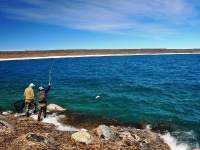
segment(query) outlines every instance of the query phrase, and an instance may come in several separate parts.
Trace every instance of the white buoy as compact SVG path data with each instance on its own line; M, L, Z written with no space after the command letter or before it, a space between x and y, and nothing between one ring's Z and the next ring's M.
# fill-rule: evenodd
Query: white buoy
M100 97L98 94L95 99L101 98Z

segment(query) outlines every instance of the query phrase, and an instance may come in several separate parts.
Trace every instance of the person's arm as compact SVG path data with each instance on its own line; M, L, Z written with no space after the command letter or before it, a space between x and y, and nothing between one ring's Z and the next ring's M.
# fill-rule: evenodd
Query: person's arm
M33 99L34 99L34 92L32 88L30 91L30 98Z
M50 89L51 85L49 82L47 89L46 87L45 92L46 95Z

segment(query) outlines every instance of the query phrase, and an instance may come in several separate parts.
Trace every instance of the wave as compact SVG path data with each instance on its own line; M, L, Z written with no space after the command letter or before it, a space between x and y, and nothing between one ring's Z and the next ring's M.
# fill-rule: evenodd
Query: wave
M169 147L173 150L188 150L189 149L189 145L188 145L184 143L180 143L180 145L176 138L174 138L168 131L166 134L162 135L160 135L164 140L165 143L169 145Z
M194 149L199 147L199 143L197 142L190 142L189 140L183 141L184 138L189 139L191 138L194 139L195 135L193 131L187 132L179 130L176 131L171 133L166 131L165 133L161 134L159 134L161 138L163 138L165 143L169 146L171 150L189 150ZM151 132L152 128L152 126L153 125L150 124L146 125L145 130L149 132Z
M67 126L60 123L59 122L58 120L63 118L66 116L64 115L59 115L59 116L55 113L51 114L48 114L46 118L41 117L42 121L42 122L54 124L57 128L57 130L64 131L86 131L86 129L79 129L72 126ZM36 115L31 115L31 117L35 119L36 121L38 116Z

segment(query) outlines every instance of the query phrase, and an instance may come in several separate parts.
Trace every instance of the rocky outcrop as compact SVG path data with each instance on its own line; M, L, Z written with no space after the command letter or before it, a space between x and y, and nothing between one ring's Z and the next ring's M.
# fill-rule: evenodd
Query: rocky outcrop
M9 115L13 113L13 111L6 111L2 112L2 115Z
M157 134L146 131L133 128L129 127L125 127L117 126L118 127L111 126L109 127L104 125L100 125L100 126L93 130L93 136L95 140L97 139L103 143L110 143L111 147L109 148L114 149L136 149L147 150L152 149L156 150L160 149L165 150L169 150L170 148L164 142L162 138ZM111 138L110 139L106 138L105 139L105 135L113 135L109 137ZM96 141L93 142L97 145L98 142ZM104 133L102 132L103 130L104 132ZM106 128L106 133L105 131ZM99 131L100 129L100 133ZM96 138L95 136L96 134Z
M91 143L92 139L92 136L88 133L85 131L80 131L78 132L77 132L71 135L72 139L74 139L76 141L81 142L87 144Z
M37 121L30 117L20 116L22 117L14 117L15 114L11 114L6 116L0 115L0 149L5 149L16 150L20 149L27 150L25 149L39 150L48 149L52 150L57 149L57 150L80 149L96 149L94 150L103 149L108 149L112 150L125 149L150 150L148 149L159 150L170 150L169 145L165 144L162 138L158 134L130 127L114 126L99 125L98 127L91 129L87 131L63 131L57 130L56 126L52 124Z
M50 112L63 112L67 110L55 104L49 104L47 107L47 111Z
M114 137L114 133L113 132L108 126L104 125L100 125L97 129L95 129L98 136L104 139L107 139L108 140L113 138Z

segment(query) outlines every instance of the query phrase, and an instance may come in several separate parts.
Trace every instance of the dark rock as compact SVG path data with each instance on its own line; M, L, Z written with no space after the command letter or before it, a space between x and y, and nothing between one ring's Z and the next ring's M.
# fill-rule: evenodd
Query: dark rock
M167 132L165 131L172 132L173 130L173 128L169 125L165 123L160 123L155 125L154 125L151 130L154 132L161 133L162 134Z
M27 135L26 138L27 140L31 141L40 142L44 142L46 140L45 137L38 135L34 133L31 133Z
M139 122L140 123L135 124L135 127L138 129L145 129L147 125L152 124L150 122L146 120L143 120Z

